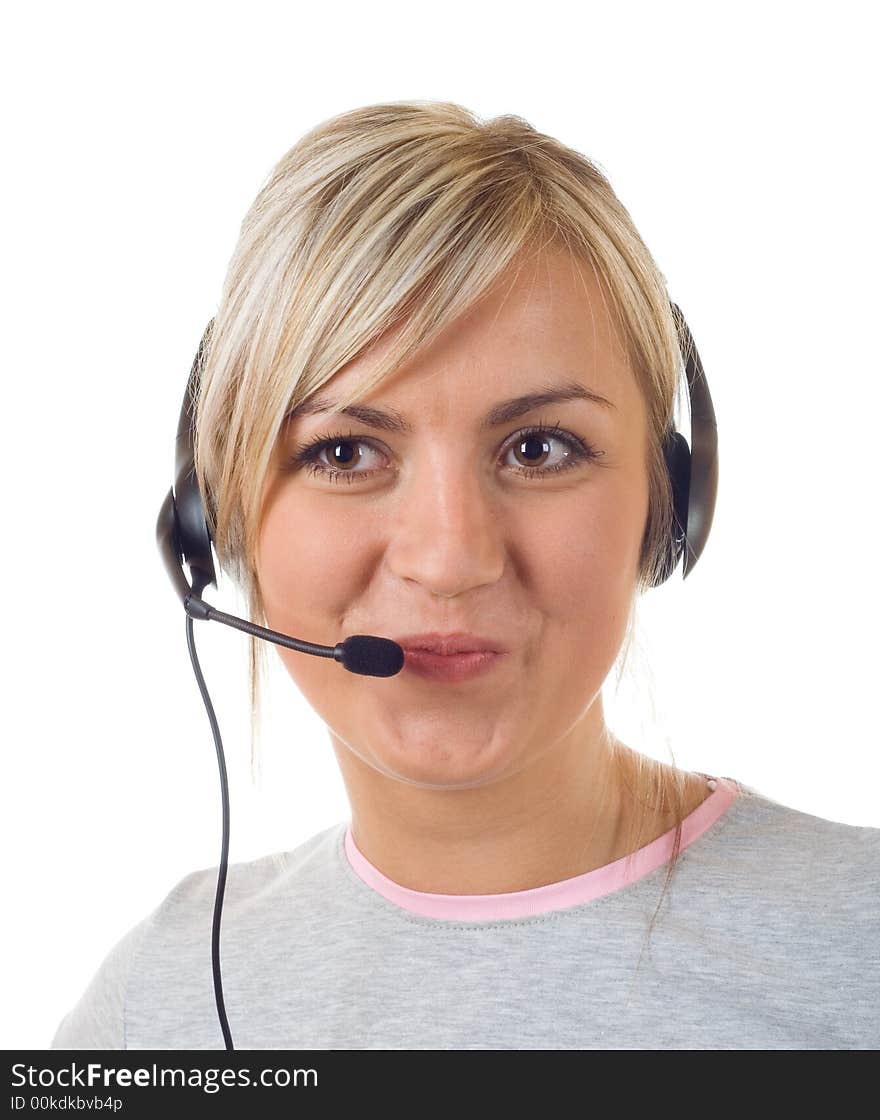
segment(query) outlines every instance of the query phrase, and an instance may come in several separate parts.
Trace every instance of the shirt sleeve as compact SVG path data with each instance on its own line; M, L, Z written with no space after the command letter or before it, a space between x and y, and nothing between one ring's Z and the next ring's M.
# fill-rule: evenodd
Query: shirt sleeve
M69 1050L126 1050L125 1025L125 1002L128 979L133 959L152 919L152 914L128 932L107 955L78 1002L61 1021L52 1040L50 1049Z

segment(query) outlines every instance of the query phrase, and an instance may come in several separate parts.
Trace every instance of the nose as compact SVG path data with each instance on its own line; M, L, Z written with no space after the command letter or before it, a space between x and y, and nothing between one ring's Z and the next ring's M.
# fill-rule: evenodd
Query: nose
M463 463L461 457L452 465L447 449L431 460L427 456L402 487L397 515L392 519L386 557L392 571L398 579L415 582L435 596L449 598L498 581L503 573L506 553L500 511L472 463Z

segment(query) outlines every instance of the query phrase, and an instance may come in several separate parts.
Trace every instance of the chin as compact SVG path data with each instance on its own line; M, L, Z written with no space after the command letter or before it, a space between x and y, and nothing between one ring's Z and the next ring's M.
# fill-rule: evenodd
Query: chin
M396 750L388 750L387 743L381 754L361 758L380 772L401 782L422 788L443 789L476 788L503 777L510 770L511 760L499 754L497 747L490 744L460 744L454 748L447 742L439 743L430 740L422 742L410 742Z

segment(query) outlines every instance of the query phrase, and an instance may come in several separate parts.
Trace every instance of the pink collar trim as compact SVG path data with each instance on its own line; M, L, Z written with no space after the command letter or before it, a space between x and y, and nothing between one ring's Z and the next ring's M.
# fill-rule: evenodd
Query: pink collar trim
M630 857L625 856L611 863L578 876L523 891L481 895L459 895L422 892L402 886L386 876L367 860L355 844L349 822L344 833L344 851L352 868L362 881L389 901L406 910L425 917L456 920L489 920L518 918L570 907L606 895L640 879L663 865L671 858L675 832L674 828L638 850ZM732 778L707 778L713 793L682 821L681 851L700 837L720 818L739 795L739 786Z

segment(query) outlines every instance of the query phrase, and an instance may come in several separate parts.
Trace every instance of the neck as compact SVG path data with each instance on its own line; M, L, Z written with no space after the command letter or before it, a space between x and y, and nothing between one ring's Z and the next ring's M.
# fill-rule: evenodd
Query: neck
M352 808L351 827L356 846L370 863L399 885L423 892L449 894L491 894L526 890L583 874L612 862L657 837L678 822L668 804L647 805L632 793L638 756L608 734L598 702L593 716L543 752L529 755L529 764L503 778L463 788L418 785L383 773L330 733ZM704 783L694 782L684 812L690 811L708 793ZM643 827L637 832L631 826L644 815Z

